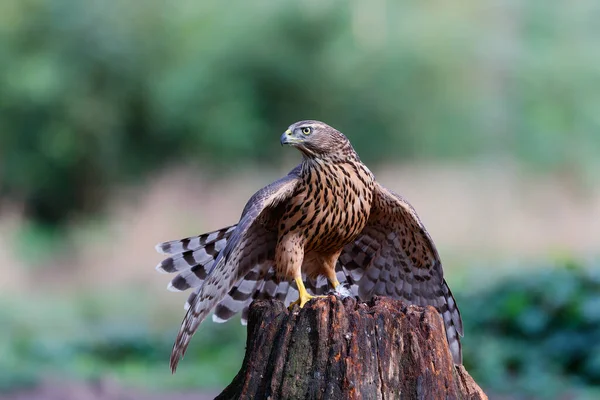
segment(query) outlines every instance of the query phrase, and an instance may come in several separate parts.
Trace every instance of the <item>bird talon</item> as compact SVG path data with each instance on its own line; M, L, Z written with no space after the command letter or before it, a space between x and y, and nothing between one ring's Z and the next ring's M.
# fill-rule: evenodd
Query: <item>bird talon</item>
M325 298L329 296L325 295L316 295L314 296L307 293L306 294L308 295L303 298L299 297L296 301L292 302L288 307L290 311L295 305L299 305L301 309L302 308L303 308L305 304L309 302L310 300L320 298Z
M290 304L289 307L290 311L295 305L299 305L301 309L302 308L303 308L305 304L313 298L316 297L306 293L306 296L301 296L295 301Z
M299 298L295 301L290 304L288 308L291 310L295 305L299 305L301 309L309 301L314 298L319 298L328 297L322 295L318 296L314 296L309 294L306 289L301 278L295 278L298 289L299 294Z

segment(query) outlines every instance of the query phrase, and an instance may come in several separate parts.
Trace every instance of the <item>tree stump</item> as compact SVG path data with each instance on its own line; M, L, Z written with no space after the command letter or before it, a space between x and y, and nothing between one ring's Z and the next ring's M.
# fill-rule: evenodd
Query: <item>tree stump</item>
M482 399L488 398L462 366L455 366L448 348L442 321L436 310L431 307L406 306L403 302L387 298L376 298L368 303L362 303L352 298L341 299L331 295L308 302L302 310L296 306L289 312L281 301L271 300L255 301L250 308L246 352L241 369L230 385L216 399Z

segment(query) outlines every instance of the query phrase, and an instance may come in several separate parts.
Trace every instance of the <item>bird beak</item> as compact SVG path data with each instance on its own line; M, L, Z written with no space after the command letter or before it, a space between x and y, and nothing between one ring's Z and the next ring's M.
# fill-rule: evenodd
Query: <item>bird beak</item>
M289 129L282 134L280 138L280 142L282 146L285 144L296 144L301 142L302 141L294 137L292 131Z

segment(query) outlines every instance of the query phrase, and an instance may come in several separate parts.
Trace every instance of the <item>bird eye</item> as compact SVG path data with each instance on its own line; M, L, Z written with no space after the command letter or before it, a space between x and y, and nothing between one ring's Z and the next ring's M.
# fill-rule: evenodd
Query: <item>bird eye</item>
M312 130L312 128L308 127L304 127L301 129L303 134L307 135L311 134Z

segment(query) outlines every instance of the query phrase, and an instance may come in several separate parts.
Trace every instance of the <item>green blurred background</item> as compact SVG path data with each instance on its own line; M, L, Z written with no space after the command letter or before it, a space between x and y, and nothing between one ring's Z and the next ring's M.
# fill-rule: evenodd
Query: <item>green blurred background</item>
M125 0L3 0L0 4L0 348L0 398L183 398L189 393L214 394L232 380L243 358L245 329L238 324L203 324L176 376L168 371L168 357L187 295L166 292L167 277L155 273L153 266L162 259L152 248L158 242L212 230L235 222L246 200L256 190L288 171L300 158L295 150L279 147L279 134L298 119L321 119L344 132L381 182L406 196L415 206L438 246L465 321L465 365L492 398L598 398L600 379L600 5L596 0L466 1L462 2L326 1L281 2Z

